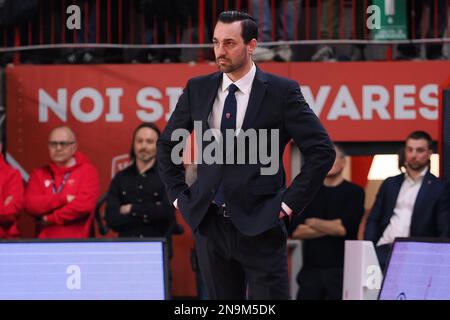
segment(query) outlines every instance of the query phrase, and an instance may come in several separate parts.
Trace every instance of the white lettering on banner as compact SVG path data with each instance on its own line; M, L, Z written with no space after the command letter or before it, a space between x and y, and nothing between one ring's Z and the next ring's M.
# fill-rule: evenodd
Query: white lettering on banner
M325 118L329 121L333 121L345 117L355 120L372 120L377 116L382 120L393 120L417 119L417 110L420 116L427 120L438 120L438 85L434 84L426 84L418 90L418 102L416 95L417 90L415 85L398 85L394 86L394 96L392 100L388 87L380 85L362 85L362 105L357 108L353 96L346 85L338 87L338 92L333 101L330 94L332 86L328 85L320 86L317 94L315 97L309 86L301 86L305 99L317 116L324 118L322 114L325 105L331 105L330 109ZM393 109L389 104L393 99L394 103Z
M159 102L152 100L147 99L149 98L162 99L161 91L153 87L147 87L140 89L137 95L137 103L143 108L153 110L150 112L142 110L137 111L136 113L138 117L141 121L150 122L154 122L160 119L163 114L163 107Z
M124 93L123 88L106 88L105 94L106 96L105 100L99 91L93 88L85 87L87 88L81 88L75 92L70 100L70 110L74 118L81 122L91 122L98 121L104 110L104 105L109 102L108 112L105 116L106 122L124 122L124 115L120 112L121 104L121 98ZM44 123L49 121L49 109L60 121L67 122L67 88L61 88L57 89L57 98L53 97L41 87L38 91L39 106L38 115L39 122ZM164 109L161 103L149 98L158 99L162 99L161 91L152 87L146 87L139 90L136 99L139 107L147 110L138 110L136 114L141 121L149 121L151 122L160 120L163 115ZM170 117L183 91L182 87L166 87L166 94L169 99L169 111L165 117L167 122ZM93 104L92 110L88 112L82 110L84 99L91 99Z
M311 109L313 110L316 115L320 115L324 106L328 96L331 90L331 86L327 85L323 85L325 86L320 86L317 96L317 99L315 99L312 93L310 88L307 86L301 86L301 89L305 99L310 105Z
M120 98L123 94L123 88L107 88L106 90L106 94L109 98L110 102L109 114L106 114L106 122L122 122L123 120L123 114L120 113Z
M62 88L57 90L57 102L43 89L39 89L39 113L38 117L40 122L48 122L48 111L50 108L53 112L61 121L66 122L67 120L67 115L66 111L67 107L67 89Z
M78 121L87 123L92 122L98 120L103 110L103 100L101 95L96 89L92 88L82 88L75 92L76 93L72 96L71 103L71 110L73 115ZM87 98L93 100L93 107L90 112L86 112L82 110L81 105L81 101Z
M363 105L365 106L363 109L363 119L368 120L373 120L373 112L376 111L380 119L387 120L391 119L389 113L387 109L389 101L389 93L386 88L380 85L368 85L363 87ZM380 99L375 100L376 95Z
M433 84L429 84L424 86L420 91L419 95L421 102L428 106L422 106L419 108L419 112L423 118L430 120L438 119L438 107L439 103L438 92L438 85Z
M301 89L307 102L316 115L328 121L335 121L345 118L353 120L372 120L378 118L382 120L416 120L420 118L427 120L438 120L438 84L426 84L420 87L412 84L402 84L389 87L378 84L360 85L361 95L361 102L354 99L356 87L352 85L353 93L346 84L335 87L331 85L323 85L313 94L310 86L302 86ZM98 121L105 111L105 122L123 122L125 117L121 110L124 93L124 88L116 87L106 88L104 96L99 90L85 86L74 92L72 96L68 96L68 88L59 88L51 94L41 87L38 91L39 106L38 115L39 122L44 123L49 121L49 113L54 114L61 122L67 122L68 116L72 115L79 122L88 123ZM136 94L136 116L141 121L157 122L163 118L168 121L183 91L183 87L166 87L164 92L154 87L143 87ZM162 104L163 92L168 99L168 109ZM89 109L85 104L85 100L92 104ZM332 93L337 92L334 98Z
M415 102L412 96L415 92L415 86L411 85L396 85L394 88L395 92L394 101L394 110L396 119L407 120L411 120L416 119L416 111L410 108L406 109L406 107L413 107Z
M335 99L331 107L327 120L335 120L343 116L347 116L351 119L356 120L362 119L361 118L355 103L346 85L341 86Z

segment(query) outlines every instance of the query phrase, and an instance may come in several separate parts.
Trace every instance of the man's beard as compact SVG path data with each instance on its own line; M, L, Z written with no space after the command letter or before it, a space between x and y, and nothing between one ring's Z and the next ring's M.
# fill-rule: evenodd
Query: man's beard
M231 73L239 69L243 66L245 65L245 56L243 55L241 60L240 60L235 63L234 63L229 59L224 57L220 57L216 58L216 66L217 64L219 70L225 73ZM219 63L219 59L222 59L229 63L227 64L229 65L220 65Z
M415 164L407 163L407 168L411 170L416 171L418 172L423 170L428 164L429 163L421 164Z
M137 158L141 161L147 163L151 161L156 157L149 152L142 152L142 151L137 153Z
M221 72L226 73L230 73L236 70L237 69L233 67L235 66L229 65L231 66L224 66L218 65L218 68Z
M230 60L226 59L226 60L231 63L227 65L220 65L217 58L216 62L218 69L224 73L231 73L238 69L241 66L237 66L234 64L232 64Z

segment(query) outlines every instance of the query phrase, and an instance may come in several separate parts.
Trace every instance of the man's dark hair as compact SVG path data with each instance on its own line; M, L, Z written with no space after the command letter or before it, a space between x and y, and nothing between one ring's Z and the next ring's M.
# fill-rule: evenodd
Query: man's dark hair
M257 39L258 35L258 27L256 22L254 18L245 12L232 10L234 11L225 11L220 14L218 20L223 23L231 23L237 21L241 21L242 30L242 34L241 34L245 44L249 43L253 39Z
M428 145L428 149L430 149L430 151L433 147L433 141L431 137L427 132L418 130L420 131L415 131L409 134L406 140L412 139L416 140L423 139L427 141Z
M153 130L157 133L158 139L161 134L161 132L159 128L158 128L156 124L148 122L143 122L145 123L142 123L134 130L132 138L131 147L129 155L131 160L134 161L136 157L134 150L134 143L135 137L138 131L143 128L148 128Z

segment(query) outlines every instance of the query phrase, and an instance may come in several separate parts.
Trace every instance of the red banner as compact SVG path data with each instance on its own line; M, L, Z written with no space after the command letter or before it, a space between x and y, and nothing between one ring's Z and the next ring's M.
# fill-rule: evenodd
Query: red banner
M135 126L142 121L152 121L163 127L174 108L186 82L191 77L215 71L215 66L204 64L192 66L181 64L162 65L103 65L81 66L17 66L7 68L7 123L8 151L27 172L48 160L46 142L49 131L57 125L68 124L77 132L80 149L90 156L105 178L109 178L128 161L127 156L130 144L130 136ZM316 63L268 63L261 66L263 70L292 78L300 83L305 98L324 124L333 139L337 141L402 141L410 131L419 129L426 130L436 139L438 134L437 120L439 113L438 87L449 77L450 61L434 62ZM102 179L102 190L106 190L110 179Z
M434 62L359 62L314 64L310 63L291 63L289 73L290 77L300 83L305 98L327 129L333 140L349 142L384 141L403 141L410 132L416 130L424 130L430 133L433 139L438 139L439 95L439 86L450 76L450 61L438 61Z

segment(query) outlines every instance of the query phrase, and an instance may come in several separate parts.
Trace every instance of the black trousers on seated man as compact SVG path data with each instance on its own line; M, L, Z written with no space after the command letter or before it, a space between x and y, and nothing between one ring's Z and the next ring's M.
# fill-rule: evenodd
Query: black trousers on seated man
M244 299L248 297L264 300L271 299L289 299L286 244L287 236L287 231L284 221L280 220L279 225L255 236L247 236L241 233L233 224L230 218L216 206L212 203L204 219L194 233L198 257L200 265L205 267L201 270L208 291L210 299Z

